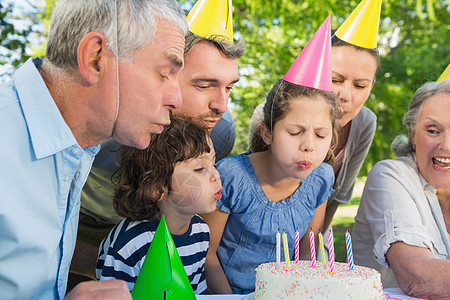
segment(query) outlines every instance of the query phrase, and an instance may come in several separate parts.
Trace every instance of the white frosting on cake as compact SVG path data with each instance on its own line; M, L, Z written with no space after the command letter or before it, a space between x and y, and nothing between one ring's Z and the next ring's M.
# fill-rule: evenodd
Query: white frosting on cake
M311 267L311 261L301 261L297 264L291 261L290 266L290 270L286 270L284 262L279 265L275 263L262 264L256 268L256 278L255 299L320 299L384 299L382 288L380 273L373 269L355 265L354 270L349 270L348 264L340 263L335 263L335 273L330 273L329 264L317 262L318 267Z

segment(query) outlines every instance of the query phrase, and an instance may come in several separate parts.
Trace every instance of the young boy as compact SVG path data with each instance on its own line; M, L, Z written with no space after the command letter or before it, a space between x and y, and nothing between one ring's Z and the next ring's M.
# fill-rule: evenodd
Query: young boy
M222 190L220 176L215 167L215 153L206 127L189 118L173 117L170 125L159 135L153 135L149 147L143 151L129 147L123 147L121 164L116 177L117 185L114 196L114 206L119 215L126 217L113 228L101 245L95 274L99 280L120 279L125 280L132 291L162 215L163 214L195 294L200 294L207 289L204 271L204 266L210 238L209 227L198 214L214 212Z

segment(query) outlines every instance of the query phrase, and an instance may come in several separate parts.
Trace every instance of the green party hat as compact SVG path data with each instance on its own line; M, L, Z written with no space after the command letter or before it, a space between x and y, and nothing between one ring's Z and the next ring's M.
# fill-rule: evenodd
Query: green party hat
M133 300L150 299L190 299L195 300L196 298L170 233L166 224L164 216L162 216L146 257L135 284L132 293Z

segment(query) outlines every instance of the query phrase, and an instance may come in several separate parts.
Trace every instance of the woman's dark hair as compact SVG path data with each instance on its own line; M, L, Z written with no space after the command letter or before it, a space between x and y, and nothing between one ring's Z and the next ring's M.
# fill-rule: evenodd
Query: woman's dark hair
M338 108L335 101L335 96L332 92L328 92L312 88L294 84L281 79L276 82L267 96L265 105L264 106L264 118L261 124L264 124L270 131L278 121L283 118L291 109L291 100L301 96L307 97L313 99L325 100L329 104L330 110L330 116L332 123L332 138L331 145L324 162L331 164L334 160L334 155L333 151L337 144L337 128L336 119L338 116ZM250 145L250 149L253 153L268 150L269 146L263 141L259 128L258 128L252 138Z
M377 66L377 68L375 74L377 73L381 66L381 64L379 52L377 48L365 48L354 45L346 42L340 39L334 34L336 30L332 30L331 35L332 33L332 39L331 43L332 47L338 47L345 46L352 47L358 51L363 51L368 53L375 59Z
M211 151L208 141L208 128L199 121L186 117L171 116L171 125L165 128L161 134L152 134L149 146L142 150L122 145L122 156L119 168L114 175L114 182L116 186L113 199L114 207L117 213L122 216L134 221L153 219L159 212L158 202L169 194L171 189L170 183L176 164L194 158Z

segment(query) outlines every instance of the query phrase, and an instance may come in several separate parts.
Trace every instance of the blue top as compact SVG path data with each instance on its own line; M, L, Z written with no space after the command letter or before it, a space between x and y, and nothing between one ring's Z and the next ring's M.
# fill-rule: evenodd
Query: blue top
M81 189L86 179L94 157L100 146L81 149L58 109L37 69L43 62L39 59L29 59L17 72L8 84L0 85L0 155L2 159L0 169L0 299L62 299L66 291L68 273L76 239Z
M220 160L227 157L233 149L235 143L236 131L235 122L229 109L222 115L222 117L213 129L210 136L215 150L216 156L216 161Z
M158 219L147 221L138 221L134 222L124 219L114 227L109 234L106 239L102 241L96 268L96 275L99 280L121 279L127 282L130 291L132 291L149 249L159 223ZM208 226L199 215L195 215L191 220L188 231L182 235L171 235L192 287L195 294L200 294L207 288L204 270L204 265L209 245L210 235Z
M311 172L309 176L301 181L301 185L290 197L279 202L269 201L258 181L248 157L248 152L224 159L218 163L218 170L221 175L223 190L223 197L217 203L218 208L229 215L217 253L229 282L234 293L244 294L254 291L255 285L255 268L262 263L272 262L276 260L276 234L278 230L282 233L286 231L291 259L293 257L295 232L298 228L301 237L306 232L315 214L315 209L327 200L333 191L334 173L330 165L323 163Z

